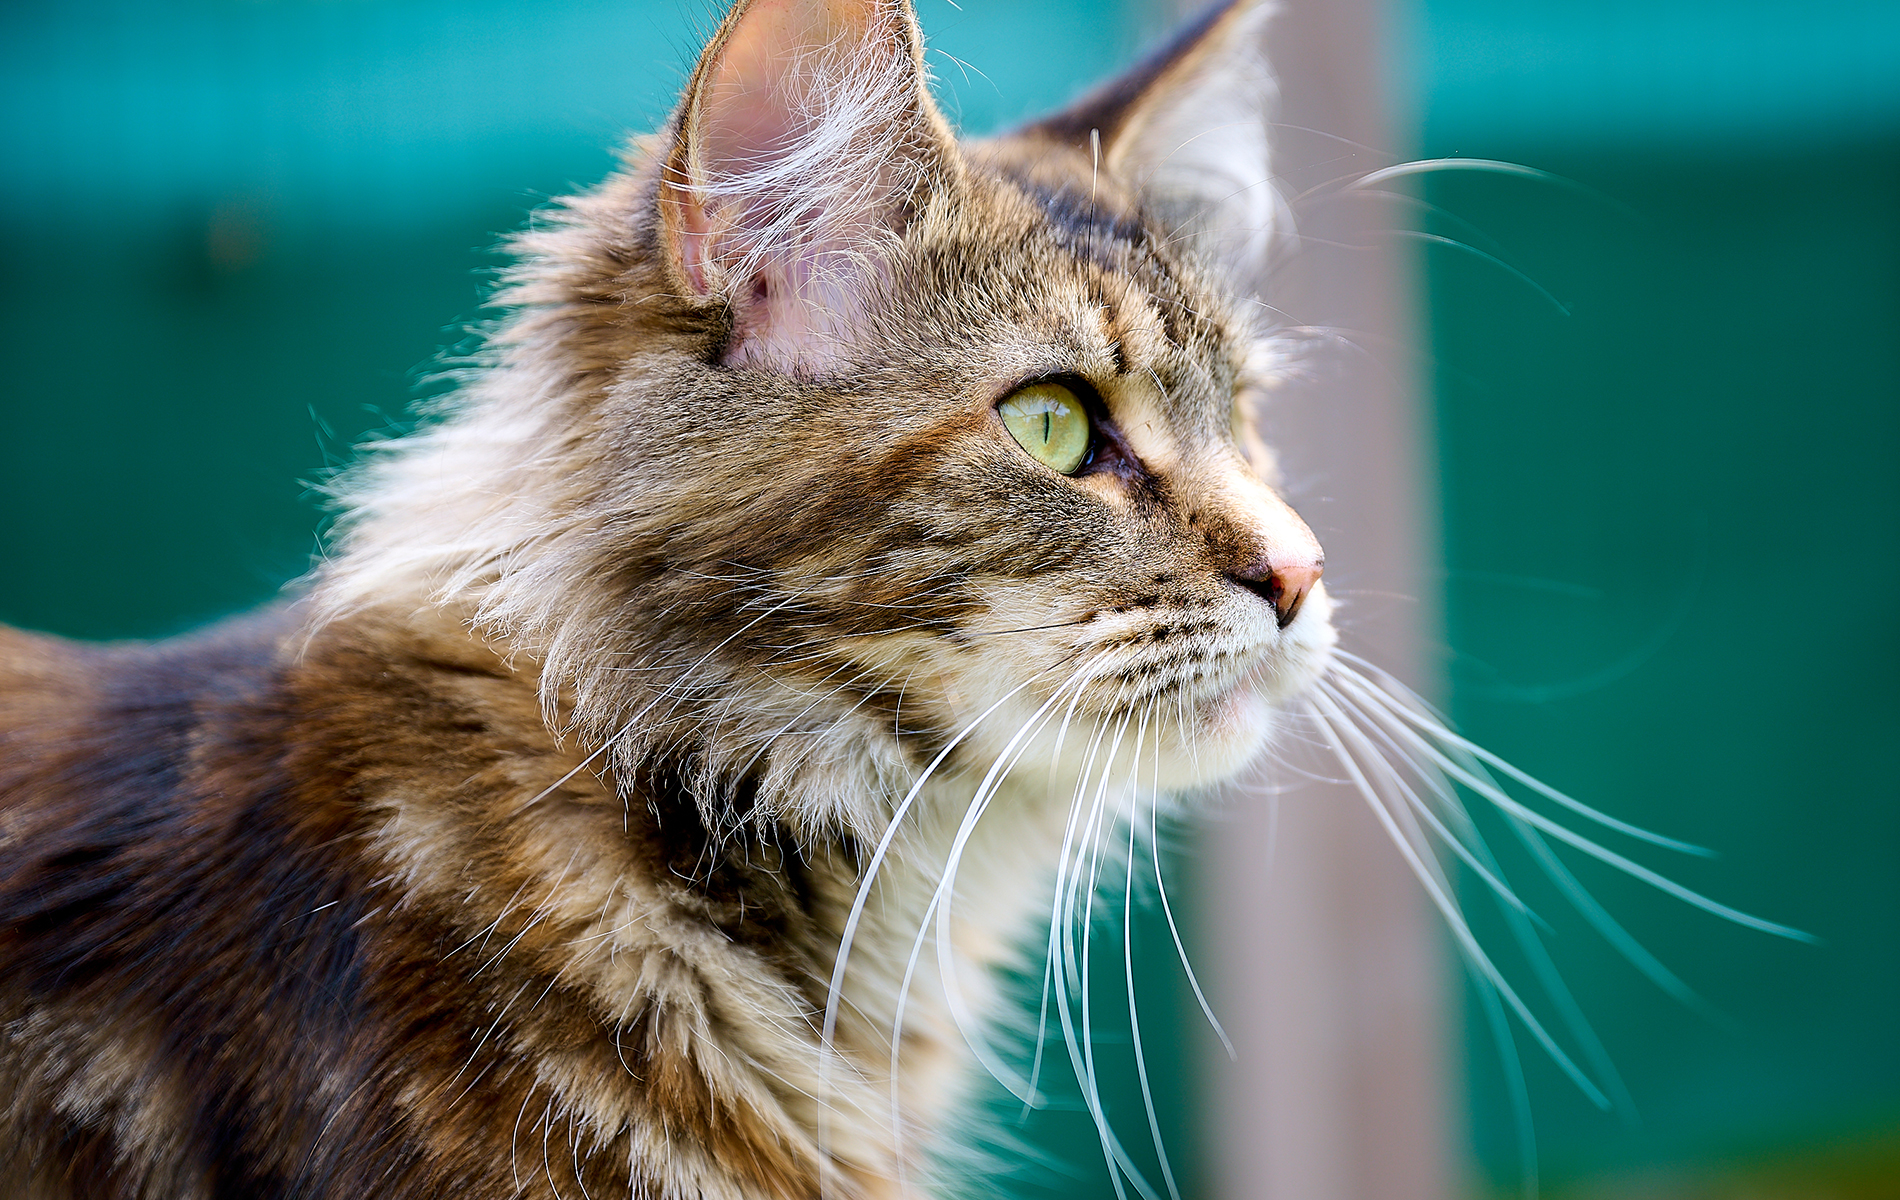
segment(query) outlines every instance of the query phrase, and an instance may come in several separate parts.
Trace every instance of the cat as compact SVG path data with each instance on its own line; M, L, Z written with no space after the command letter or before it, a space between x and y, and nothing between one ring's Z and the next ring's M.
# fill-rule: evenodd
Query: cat
M709 41L666 127L631 144L622 170L519 235L484 367L415 434L372 449L336 486L341 516L331 553L287 603L195 636L142 646L85 646L0 630L0 1178L26 1197L895 1197L931 1187L976 1070L1011 1076L981 1030L1023 939L1131 828L1245 772L1298 717L1329 733L1344 761L1366 749L1490 788L1497 762L1435 725L1400 690L1337 649L1320 545L1288 503L1252 419L1284 352L1244 297L1284 223L1273 189L1258 0L1221 3L1149 59L1064 111L989 140L960 143L932 100L909 0L737 0ZM1536 812L1506 807L1512 820L1572 840ZM1423 837L1402 803L1401 848Z
M1333 639L1318 542L1279 495L1248 420L1263 342L1224 264L1253 261L1271 229L1257 3L1218 7L1150 61L1067 111L991 141L960 145L931 98L911 7L895 0L740 0L713 35L666 130L633 143L622 171L520 237L488 368L419 434L376 450L342 485L337 547L295 601L197 636L143 647L78 646L13 631L0 635L4 868L0 870L0 1092L7 1096L2 1171L30 1196L895 1196L921 1184L967 1079L991 980L1049 902L1056 868L1135 813L1137 776L1172 794L1232 777L1258 754L1283 704L1324 668Z

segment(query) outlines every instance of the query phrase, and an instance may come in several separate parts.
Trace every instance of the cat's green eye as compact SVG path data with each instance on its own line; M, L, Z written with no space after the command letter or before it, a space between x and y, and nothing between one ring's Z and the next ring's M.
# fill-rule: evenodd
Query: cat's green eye
M1043 382L1027 386L1013 393L999 403L998 412L1011 435L1032 458L1063 474L1071 474L1084 465L1090 448L1091 430L1089 418L1080 398L1069 388L1057 383Z

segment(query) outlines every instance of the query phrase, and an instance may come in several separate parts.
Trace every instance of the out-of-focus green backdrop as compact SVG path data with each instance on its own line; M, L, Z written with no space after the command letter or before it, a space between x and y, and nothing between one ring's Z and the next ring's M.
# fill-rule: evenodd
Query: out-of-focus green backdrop
M1478 739L1621 815L1721 849L1721 859L1665 864L1688 883L1825 939L1804 947L1724 925L1607 872L1578 868L1606 905L1725 1016L1715 1019L1666 999L1542 895L1556 954L1625 1080L1638 1117L1598 1115L1528 1048L1524 1057L1545 1188L1582 1197L1900 1197L1900 815L1893 750L1900 744L1900 179L1900 5L1780 0L1423 0L1394 20L1392 63L1427 153L1513 159L1586 186L1463 172L1430 177L1417 229L1446 238L1420 250L1445 521L1446 671L1454 714ZM714 16L698 0L18 0L0 10L0 297L9 355L0 398L0 620L85 637L159 636L268 599L313 553L319 511L306 487L365 433L394 427L478 311L498 240L545 197L598 179L620 134L658 121ZM1129 56L1157 18L1145 2L919 0L951 109L977 131L1043 109ZM1523 1177L1505 1074L1476 1016L1465 1030L1474 1187L1512 1192ZM1020 1133L1046 1160L1012 1170L1024 1195L1111 1196L1084 1119L1071 1109L1037 1116ZM1165 934L1148 913L1137 923L1146 1028L1185 1021ZM1193 1087L1179 1058L1155 1062L1176 1167L1195 1190ZM1130 1144L1145 1140L1145 1121L1118 1066L1111 1098Z
M1465 730L1561 787L1639 823L1720 850L1714 861L1634 855L1737 907L1812 931L1823 944L1802 946L1727 925L1586 861L1577 872L1624 924L1724 1016L1715 1020L1666 998L1544 892L1529 899L1554 925L1553 950L1628 1087L1637 1117L1599 1115L1530 1046L1523 1053L1545 1182L1554 1194L1612 1197L1900 1197L1900 521L1900 4L1764 0L1425 0L1404 53L1419 88L1422 154L1501 158L1557 172L1582 188L1496 175L1438 173L1422 192L1439 210L1418 227L1500 259L1530 282L1465 248L1428 246L1424 289L1439 440L1451 708ZM1472 1131L1486 1182L1508 1193L1520 1180L1509 1095L1481 1015L1466 1022Z

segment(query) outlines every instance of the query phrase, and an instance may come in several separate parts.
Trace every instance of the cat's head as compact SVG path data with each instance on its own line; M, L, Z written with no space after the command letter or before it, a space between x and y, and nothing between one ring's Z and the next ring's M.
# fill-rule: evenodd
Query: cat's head
M711 40L667 131L638 143L626 170L527 234L496 361L458 411L362 477L331 602L358 605L418 588L543 662L550 699L627 767L670 754L710 802L746 775L748 802L797 818L799 807L863 803L865 765L887 790L970 730L955 753L988 762L1029 722L1044 753L1058 731L1140 730L1159 783L1183 787L1232 777L1266 742L1277 710L1321 671L1333 641L1317 540L1278 494L1250 421L1272 353L1244 289L1259 277L1278 211L1268 171L1260 6L1243 0L1212 12L1162 53L1066 112L994 140L959 145L929 96L916 23L906 0L741 0Z

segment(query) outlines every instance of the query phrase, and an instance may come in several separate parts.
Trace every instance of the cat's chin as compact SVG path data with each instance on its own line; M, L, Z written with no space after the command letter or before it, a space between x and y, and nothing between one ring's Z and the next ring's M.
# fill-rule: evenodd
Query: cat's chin
M1284 725L1285 699L1257 673L1246 678L1219 697L1196 706L1190 721L1167 731L1158 739L1155 781L1163 790L1187 790L1225 783L1241 774L1265 752Z
M1159 739L1158 783L1165 788L1183 790L1230 782L1261 757L1284 725L1285 715L1323 674L1337 639L1330 621L1331 604L1323 589L1316 587L1299 622L1290 628L1288 637L1255 667L1226 689L1189 706L1186 721Z

